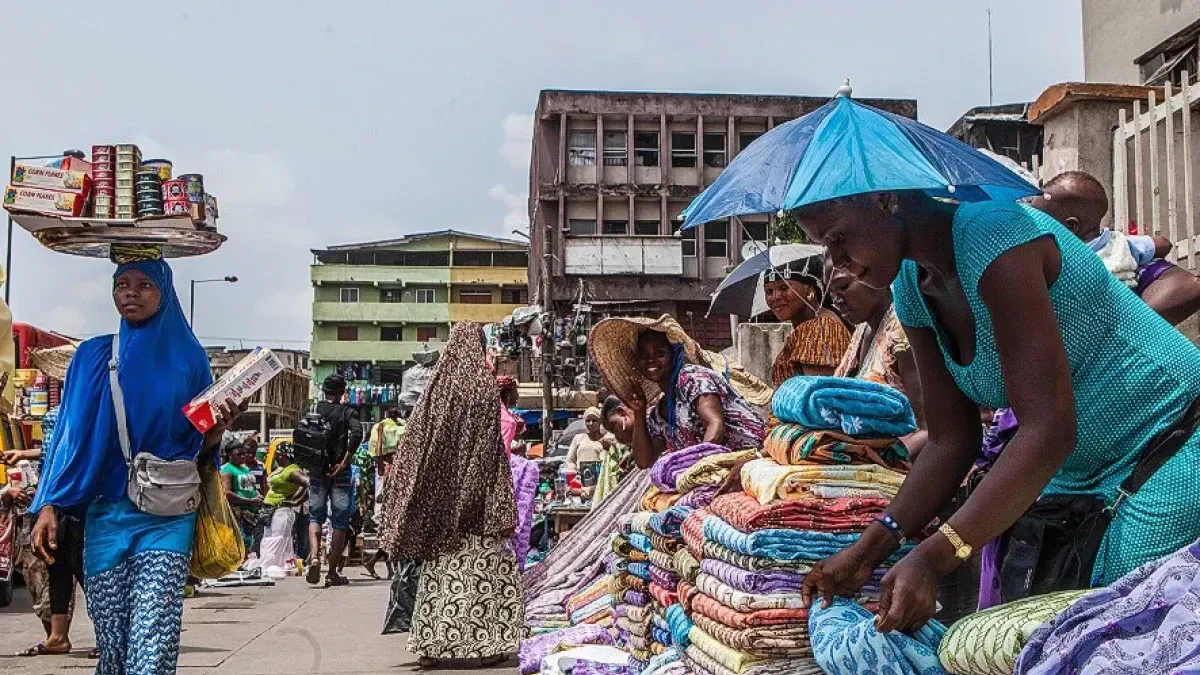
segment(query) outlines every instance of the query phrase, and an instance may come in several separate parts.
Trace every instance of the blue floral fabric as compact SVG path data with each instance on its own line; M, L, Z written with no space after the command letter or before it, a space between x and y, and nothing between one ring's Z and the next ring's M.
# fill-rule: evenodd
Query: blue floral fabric
M882 634L875 628L875 615L866 608L845 599L838 599L830 606L824 609L821 602L814 603L809 615L809 632L814 658L824 671L830 675L947 675L938 658L938 647L946 628L933 619L912 636L897 632Z

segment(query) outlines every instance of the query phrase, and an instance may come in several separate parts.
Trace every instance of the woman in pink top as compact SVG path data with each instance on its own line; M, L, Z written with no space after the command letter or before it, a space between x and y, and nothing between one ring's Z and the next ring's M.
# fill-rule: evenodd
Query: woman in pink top
M523 434L525 427L525 422L510 409L518 404L519 394L517 383L514 378L507 376L497 376L497 386L500 391L501 405L500 415L501 433L506 453L511 455L514 440Z

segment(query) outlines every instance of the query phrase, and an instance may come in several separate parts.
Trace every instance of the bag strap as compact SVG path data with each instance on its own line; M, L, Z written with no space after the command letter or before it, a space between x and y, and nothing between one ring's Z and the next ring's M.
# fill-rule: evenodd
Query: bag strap
M1110 509L1114 511L1122 501L1132 496L1168 461L1183 447L1200 426L1200 398L1196 398L1177 421L1153 437L1144 450L1130 475L1118 488L1118 497Z
M120 445L128 467L132 467L132 460L124 400L119 381L118 370L119 333L113 335L112 346L112 354L109 364L109 376L111 397L114 407Z

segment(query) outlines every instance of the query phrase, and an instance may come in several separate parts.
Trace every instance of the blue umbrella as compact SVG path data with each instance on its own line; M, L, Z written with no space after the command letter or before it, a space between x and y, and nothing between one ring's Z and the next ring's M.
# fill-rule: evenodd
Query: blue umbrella
M924 190L933 195L963 201L1014 200L1040 193L1037 188L1000 163L957 140L919 122L855 102L847 95L840 95L813 112L779 126L764 134L733 159L713 184L693 200L683 213L683 230L726 217L794 209L804 205L856 194L900 190Z
M796 277L803 277L807 267L814 268L806 274L815 281L820 281L823 275L825 247L807 244L776 245L744 261L727 276L712 294L708 316L727 314L750 318L768 311L763 287L764 273L773 269L793 267L798 268Z

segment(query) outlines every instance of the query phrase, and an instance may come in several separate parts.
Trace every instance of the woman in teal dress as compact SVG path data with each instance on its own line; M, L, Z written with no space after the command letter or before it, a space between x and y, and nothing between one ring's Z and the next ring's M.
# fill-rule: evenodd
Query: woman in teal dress
M919 628L934 613L937 578L954 570L969 553L1008 530L1041 495L1096 495L1112 506L1143 449L1156 434L1177 422L1200 395L1200 351L1107 271L1090 249L1050 216L1022 204L991 202L958 205L936 200L919 191L860 195L803 207L794 214L812 241L826 245L835 264L875 289L893 284L896 310L911 343L921 382L929 441L887 514L893 520L872 524L857 543L823 562L805 585L809 592L826 598L854 593L869 578L871 570L897 548L900 538L921 531L950 500L976 458L981 438L978 408L1012 406L1023 423L987 477L949 521L897 565L884 580L879 630ZM1200 536L1200 496L1193 474L1200 461L1200 434L1195 434L1135 495L1119 503L1093 566L1092 584L1108 584L1142 564L1178 550Z

